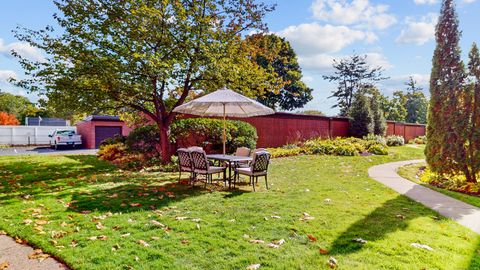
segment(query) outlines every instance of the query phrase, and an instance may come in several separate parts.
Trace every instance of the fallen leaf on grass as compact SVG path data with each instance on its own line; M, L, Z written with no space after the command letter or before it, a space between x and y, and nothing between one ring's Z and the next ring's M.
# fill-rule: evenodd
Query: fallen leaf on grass
M6 232L2 230L0 230L0 235L6 235Z
M127 234L122 234L121 237L123 238L127 237L131 235L130 233L125 233Z
M189 240L185 239L181 240L181 243L184 244L189 244L190 243Z
M50 255L43 253L44 252L40 249L35 249L33 253L32 253L27 257L30 259L37 259L40 263L49 257L50 257Z
M286 241L283 239L279 239L281 240L276 240L271 242L273 243L280 246L281 245L283 245Z
M276 219L281 219L281 217L279 216L274 216L276 215L272 216L271 217L271 218Z
M142 205L139 203L130 203L130 206L135 207L139 207Z
M416 248L425 249L423 250L433 251L433 247L432 249L430 246L417 243L412 243L411 246Z
M400 219L405 220L406 218L404 215L398 214L395 216Z
M2 270L7 269L10 265L8 261L6 261L1 263L0 264L0 270Z
M336 259L334 257L330 257L328 261L328 266L333 269L336 269L338 267L338 263Z
M155 226L164 228L165 226L165 225L155 220L150 220L150 223Z
M315 219L315 217L310 216L308 213L304 212L303 215L304 216L300 218L300 221L307 221Z
M249 265L246 269L247 270L256 270L260 268L261 266L261 264L251 264L253 265Z
M48 223L48 221L44 220L37 220L34 222L38 225L44 225Z
M262 240L253 239L248 241L251 243L254 244L262 244L266 243Z
M272 243L269 243L267 246L271 248L279 248L280 246L276 244Z
M181 216L177 217L176 216L175 220L179 220L179 221L188 219L188 217L184 217Z
M21 239L17 237L15 237L15 242L21 244L25 244L28 242L25 240Z
M33 221L30 219L26 219L22 221L24 222L23 223L26 225L30 225Z
M367 242L367 241L361 238L356 238L352 240L352 241L362 244L366 244Z
M120 245L119 244L115 244L112 248L111 250L114 251L116 251L120 249Z
M155 241L161 239L159 237L153 236L150 238Z
M145 247L149 247L150 246L146 241L142 240L138 240L138 243L143 246Z
M308 234L310 235L307 235L308 239L313 242L316 242L317 240L317 238L312 235Z
M329 251L325 249L320 248L319 250L320 254L325 255L329 253Z
M78 242L76 240L72 240L70 244L71 247L74 248L78 245Z
M98 235L98 239L102 241L104 241L108 240L108 236L104 235L100 235L99 237Z
M96 225L96 228L100 230L104 229L106 227L100 222L99 221Z

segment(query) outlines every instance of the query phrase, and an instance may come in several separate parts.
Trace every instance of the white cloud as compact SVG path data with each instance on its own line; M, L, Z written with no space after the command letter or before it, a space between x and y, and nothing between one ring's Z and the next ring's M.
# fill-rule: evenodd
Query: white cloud
M415 4L420 5L428 4L429 5L437 4L440 1L436 0L414 0Z
M464 0L461 2L467 3L467 4L475 2L477 0Z
M356 41L363 41L367 43L371 43L377 40L377 36L371 32L366 32L352 29L348 27L344 26L321 25L317 23L307 23L294 26L290 26L279 32L277 34L287 39L292 45L297 53L301 55L310 55L326 53L334 53L339 51Z
M7 57L13 57L11 54L12 50L16 52L22 56L30 60L37 61L44 61L44 57L40 51L36 48L35 48L24 42L14 42L7 44L6 45L2 39L0 39L0 54L1 54Z
M313 13L313 17L318 20L325 21L333 24L346 25L355 25L356 27L374 29L385 29L396 23L396 19L394 15L388 12L389 6L381 4L377 5L373 5L367 0L353 0L349 1L345 0L316 0L311 4L311 9Z
M429 13L418 21L416 21L410 17L406 17L406 28L403 29L399 35L396 40L397 43L412 43L418 45L422 45L434 39L435 35L435 27L437 23L438 19L438 14L433 13Z
M9 78L17 78L17 74L13 71L9 70L0 70L0 85L9 85L9 81L8 83Z
M299 63L304 70L325 74L331 73L334 71L332 66L334 59L341 59L347 56L337 56L326 54L316 54L318 55L306 56L299 56ZM366 61L370 67L375 67L380 66L387 70L393 68L393 66L383 54L379 53L375 53L366 53L367 57Z

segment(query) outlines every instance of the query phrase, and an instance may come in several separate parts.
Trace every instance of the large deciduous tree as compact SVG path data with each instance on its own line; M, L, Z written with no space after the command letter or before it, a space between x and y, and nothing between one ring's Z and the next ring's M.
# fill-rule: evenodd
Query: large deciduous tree
M370 67L366 60L367 60L367 55L362 56L356 54L339 60L335 59L333 65L335 71L333 75L323 76L324 79L333 82L337 82L337 89L332 92L332 96L329 98L336 98L338 103L332 107L335 108L339 107L341 116L348 116L356 93L361 90L373 87L376 82L387 79L387 77L383 77L383 68L379 66L377 67Z
M25 117L30 116L34 116L40 111L33 103L29 101L29 99L23 96L13 94L0 91L0 111L8 113L14 115L15 119L20 119L20 121L24 121Z
M463 99L464 83L465 75L464 66L461 60L461 51L459 45L460 33L458 28L459 24L456 13L453 0L444 0L442 6L438 23L436 27L436 46L432 62L433 63L430 82L430 91L431 95L428 118L427 134L426 159L432 171L439 174L453 174L464 171L466 178L470 180L472 176L466 165L465 159L466 155L464 147L466 142L464 137L461 133L467 128L469 119L465 114Z
M172 110L194 96L226 86L238 90L249 96L254 96L274 88L277 84L266 71L249 59L247 46L242 40L242 34L248 31L267 29L262 19L274 7L252 0L58 0L54 1L60 12L54 16L62 30L56 33L51 25L40 31L19 28L16 35L18 39L44 51L47 59L42 62L31 62L17 54L29 78L16 84L46 95L48 99L57 101L59 105L80 108L85 111L129 110L143 114L158 125L162 158L165 162L170 160L168 130L175 116Z
M313 98L312 93L313 89L309 88L302 80L302 73L296 54L288 41L274 34L267 34L259 33L247 37L246 41L250 46L254 47L252 58L258 65L272 73L277 75L281 80L282 86L276 91L265 92L264 94L257 97L258 101L274 109L291 110L301 108Z

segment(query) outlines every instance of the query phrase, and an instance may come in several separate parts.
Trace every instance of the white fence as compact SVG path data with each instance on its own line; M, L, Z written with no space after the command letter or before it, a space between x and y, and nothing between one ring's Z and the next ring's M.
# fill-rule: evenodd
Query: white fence
M69 130L75 130L76 132L76 127L72 126L58 127L60 126L0 126L0 144L5 145L42 145L49 144L49 139L48 135L52 134L56 129Z

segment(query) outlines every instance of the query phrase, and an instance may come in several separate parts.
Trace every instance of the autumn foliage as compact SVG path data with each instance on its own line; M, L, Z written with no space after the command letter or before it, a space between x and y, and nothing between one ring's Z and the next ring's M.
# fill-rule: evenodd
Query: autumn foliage
M12 114L11 114L4 112L0 112L0 125L19 125L20 123L16 117Z

